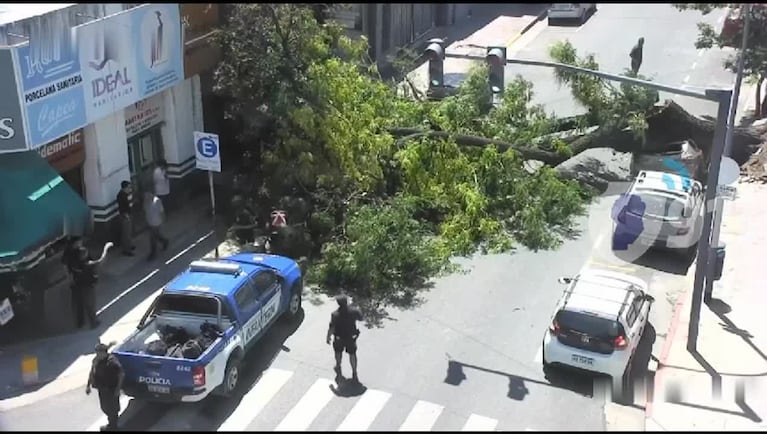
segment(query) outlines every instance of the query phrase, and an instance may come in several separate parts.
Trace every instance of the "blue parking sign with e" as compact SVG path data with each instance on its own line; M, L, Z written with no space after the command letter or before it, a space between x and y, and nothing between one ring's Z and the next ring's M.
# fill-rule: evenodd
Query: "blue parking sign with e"
M204 137L199 140L198 141L197 145L199 153L205 157L210 158L215 157L218 151L218 147L216 143L212 138L208 137Z

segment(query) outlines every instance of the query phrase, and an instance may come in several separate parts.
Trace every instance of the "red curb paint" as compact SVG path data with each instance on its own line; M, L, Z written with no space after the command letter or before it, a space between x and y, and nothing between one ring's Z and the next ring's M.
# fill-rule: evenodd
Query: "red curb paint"
M652 392L652 399L647 399L645 407L646 418L650 418L652 414L653 402L659 391L658 385L659 385L662 371L671 349L671 346L681 319L682 309L690 292L693 288L690 286L677 301L675 305L674 310L665 341L658 359L658 366L654 378Z

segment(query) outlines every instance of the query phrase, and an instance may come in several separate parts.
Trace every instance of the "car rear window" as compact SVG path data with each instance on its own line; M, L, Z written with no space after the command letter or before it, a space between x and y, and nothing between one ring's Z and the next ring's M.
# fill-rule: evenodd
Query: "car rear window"
M557 313L556 320L562 328L569 331L575 331L596 338L604 340L611 340L622 334L622 326L616 321L585 313L565 310L562 310Z
M630 201L628 205L629 211L633 214L663 219L679 219L683 217L684 203L682 200L672 198L668 196L656 194L646 194L638 194L641 201Z
M203 297L186 295L172 294L162 294L159 298L155 307L154 313L171 312L177 312L204 315L216 316L218 313L218 305L214 299L209 297ZM226 304L222 304L222 317L228 317L226 308Z

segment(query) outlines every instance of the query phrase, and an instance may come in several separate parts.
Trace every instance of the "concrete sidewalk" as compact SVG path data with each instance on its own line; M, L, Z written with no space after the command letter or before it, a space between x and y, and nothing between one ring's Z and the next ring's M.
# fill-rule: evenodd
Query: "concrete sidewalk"
M752 431L767 430L767 351L767 335L764 323L764 308L767 304L767 293L764 289L764 259L767 255L767 231L756 222L762 222L767 211L767 186L752 184L738 184L738 200L725 203L721 240L726 243L726 256L722 280L715 283L712 303L702 306L696 352L691 354L687 349L688 325L690 320L691 290L684 297L669 331L668 345L661 354L655 380L654 400L647 410L646 431L723 430L743 430ZM688 278L691 289L694 268Z
M120 340L131 332L161 287L170 279L188 265L189 261L201 257L214 248L224 231L213 233L207 213L209 206L204 195L169 216L165 234L172 240L168 251L160 253L155 261L147 262L148 233L140 234L135 240L137 246L136 257L126 257L117 252L110 255L100 269L97 301L98 315L103 324L95 330L75 330L67 288L52 289L47 302L49 307L43 329L48 335L40 335L5 346L0 352L0 409L18 406L83 385L83 376L88 370L94 345L98 341ZM25 356L35 356L38 361L38 386L26 387L22 383L21 361Z

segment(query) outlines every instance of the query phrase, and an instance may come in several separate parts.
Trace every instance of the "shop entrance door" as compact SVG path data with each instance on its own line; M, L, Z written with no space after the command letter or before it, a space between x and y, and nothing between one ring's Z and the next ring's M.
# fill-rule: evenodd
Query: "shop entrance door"
M134 225L134 233L142 230L145 226L142 207L144 191L153 191L152 173L156 162L163 157L160 128L154 128L132 137L128 139L129 164L131 180L133 187L133 195L134 205L133 209Z

